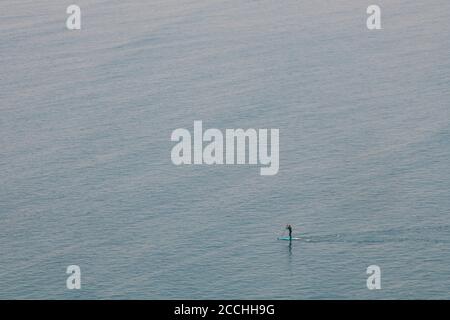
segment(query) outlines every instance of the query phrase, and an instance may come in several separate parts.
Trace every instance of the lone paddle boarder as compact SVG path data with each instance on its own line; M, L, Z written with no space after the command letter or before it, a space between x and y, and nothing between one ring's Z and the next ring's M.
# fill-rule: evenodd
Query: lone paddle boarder
M286 227L287 231L288 229L289 235L289 239L291 242L292 238L292 227L289 223Z

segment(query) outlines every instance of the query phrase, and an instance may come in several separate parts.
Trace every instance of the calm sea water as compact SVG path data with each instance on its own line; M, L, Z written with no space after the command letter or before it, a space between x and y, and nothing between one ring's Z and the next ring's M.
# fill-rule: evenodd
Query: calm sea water
M373 299L450 298L450 4L448 0L413 1L401 0L381 1L383 30L370 31L365 27L367 4L360 1L239 0L221 1L192 0L112 1L76 0L82 11L82 31L68 31L65 27L67 2L53 0L0 2L0 298L101 299L105 298L174 299L199 298ZM256 166L174 166L170 161L171 131L183 127L192 130L194 120L202 120L205 128L280 128L280 172L275 176L260 176ZM369 291L366 287L366 268L375 263L382 270L382 290ZM81 266L82 290L66 290L66 266L73 264ZM276 240L288 222L302 240L291 244Z

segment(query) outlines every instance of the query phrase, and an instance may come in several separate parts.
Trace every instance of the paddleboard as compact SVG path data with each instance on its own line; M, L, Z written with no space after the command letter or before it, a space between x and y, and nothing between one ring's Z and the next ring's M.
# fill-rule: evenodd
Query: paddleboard
M276 239L281 240L287 240L285 241L294 240L300 240L300 238L294 237L291 238L287 237L279 237Z

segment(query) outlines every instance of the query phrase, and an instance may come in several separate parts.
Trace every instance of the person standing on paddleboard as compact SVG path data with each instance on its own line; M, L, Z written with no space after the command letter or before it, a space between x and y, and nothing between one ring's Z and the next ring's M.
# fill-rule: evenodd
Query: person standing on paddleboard
M286 227L286 228L289 232L289 240L292 240L292 227L289 223Z

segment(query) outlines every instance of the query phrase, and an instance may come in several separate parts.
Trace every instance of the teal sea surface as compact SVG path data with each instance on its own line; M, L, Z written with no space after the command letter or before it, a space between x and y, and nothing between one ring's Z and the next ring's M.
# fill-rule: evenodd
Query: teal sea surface
M367 3L355 0L325 1L275 0L162 0L110 1L76 0L81 9L81 30L70 31L65 27L67 2L54 0L0 1L0 299L450 299L450 2L446 0L415 1L380 0L382 30L367 30ZM280 132L280 170L276 176L261 176L257 165L175 166L171 160L171 131L181 127L192 131L194 120L202 120L204 128L278 128ZM66 269L70 265L81 266L82 290L66 289ZM366 268L372 264L381 267L381 290L368 290ZM288 222L299 241L276 241Z

